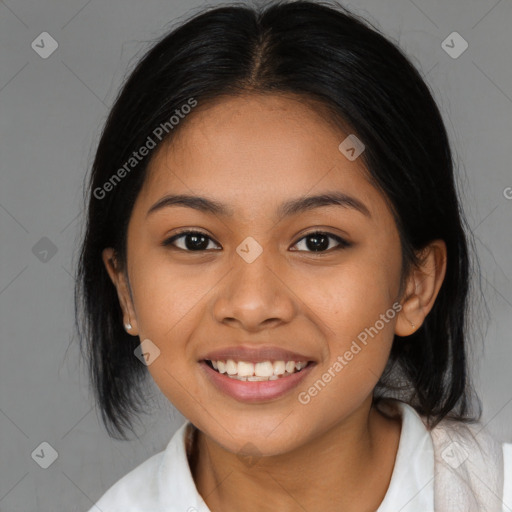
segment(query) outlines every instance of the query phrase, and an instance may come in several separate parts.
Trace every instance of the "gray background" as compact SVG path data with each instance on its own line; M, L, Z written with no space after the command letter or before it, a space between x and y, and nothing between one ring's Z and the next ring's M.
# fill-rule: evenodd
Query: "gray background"
M146 0L112 1L88 0L6 0L0 3L0 265L0 510L4 512L85 511L116 481L149 456L163 449L183 419L153 386L156 413L141 420L138 440L122 442L109 439L101 425L90 394L73 335L73 275L82 220L81 183L92 161L101 128L124 75L149 44L198 6L220 2ZM484 343L475 343L474 356L477 388L484 405L483 422L499 440L512 442L512 285L511 230L512 202L504 192L511 186L512 85L511 46L512 1L508 0L426 0L366 0L347 5L367 18L400 44L430 83L445 118L459 166L461 194L481 262L483 295L488 308L488 320L480 297L482 314L474 316L472 327L476 340L483 336ZM58 459L47 469L42 469L30 455L43 442L47 442L58 452ZM455 30L470 44L459 58L452 58L442 47L442 42ZM57 51L44 60L30 45L43 32L48 32L58 43Z

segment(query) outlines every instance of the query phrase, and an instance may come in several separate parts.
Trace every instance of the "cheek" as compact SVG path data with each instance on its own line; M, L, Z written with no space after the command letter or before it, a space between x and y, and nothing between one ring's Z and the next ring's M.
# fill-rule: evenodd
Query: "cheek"
M313 415L322 415L326 421L336 422L340 415L356 408L372 393L387 363L394 336L394 326L397 312L390 297L385 269L375 267L373 274L360 258L357 263L345 266L322 283L316 282L317 286L305 286L303 290L309 290L305 301L317 315L319 325L323 325L327 348L327 359L322 361L315 380L310 387L300 389L299 403L306 404L304 410ZM332 404L328 413L325 409L326 404ZM376 272L381 272L381 277L376 276Z
M208 300L208 290L212 289L218 278L210 281L206 272L198 272L197 266L193 272L192 267L172 265L164 257L142 258L139 263L143 261L134 275L132 286L140 339L150 339L160 350L159 356L148 366L148 370L157 386L181 413L188 417L194 414L194 407L190 400L190 396L201 396L202 390L197 387L190 374L190 365L195 362L191 346L189 342L204 313L204 301ZM133 258L134 269L138 262Z
M344 367L336 366L336 375L344 375L336 380L346 383L353 380L354 386L361 386L361 379L367 379L370 384L374 385L386 364L393 340L397 311L400 307L395 300L398 290L400 274L400 251L391 251L362 250L339 266L331 267L323 276L317 275L315 280L303 281L301 296L306 304L316 313L318 323L323 330L328 343L328 360L323 363L329 368L336 360Z
M171 264L168 258L163 255L148 255L133 259L133 273L132 286L134 298L134 303L141 335L165 343L175 340L179 342L180 336L187 332L186 327L195 316L200 309L200 305L208 298L208 290L212 290L219 277L212 273L203 271L196 265L181 265Z
M335 331L341 335L355 335L354 329L360 329L374 324L376 320L390 308L398 291L399 281L399 263L388 258L379 259L366 255L362 252L340 265L326 269L321 274L317 273L314 278L301 279L301 298L323 319L329 332Z

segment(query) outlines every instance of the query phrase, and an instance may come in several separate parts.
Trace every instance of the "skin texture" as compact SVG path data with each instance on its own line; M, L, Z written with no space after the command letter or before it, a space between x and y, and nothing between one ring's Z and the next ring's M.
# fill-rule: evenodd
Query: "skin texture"
M198 107L184 122L171 144L160 147L150 164L148 175L134 207L128 228L127 265L121 268L111 247L104 250L103 259L118 294L125 321L131 324L130 334L152 341L162 353L148 368L161 392L200 430L191 469L198 489L212 511L376 511L389 486L400 435L400 421L386 416L371 407L372 392L386 364L394 335L406 336L417 330L431 309L446 272L446 246L438 239L425 250L423 265L409 274L403 295L398 297L401 272L401 247L395 222L383 195L368 182L361 159L350 162L337 148L345 136L317 111L291 95L248 95L225 98L205 108ZM274 345L304 354L317 363L305 381L283 397L258 404L241 403L217 390L205 377L197 361L206 351L243 344L251 346ZM297 392L306 390L343 355L361 332L376 322L397 301L403 307L306 406L298 401ZM276 209L285 200L339 190L364 202L372 218L354 209L340 206L325 206L277 220ZM153 204L170 192L207 196L230 206L233 217L201 212L185 206L171 206L146 215ZM210 238L207 251L185 251L185 236L166 247L160 244L181 228L200 230ZM307 247L305 235L316 229L340 236L353 245L341 249L334 238L322 253ZM251 264L242 259L235 250L250 235L264 250ZM252 465L240 454L254 457Z

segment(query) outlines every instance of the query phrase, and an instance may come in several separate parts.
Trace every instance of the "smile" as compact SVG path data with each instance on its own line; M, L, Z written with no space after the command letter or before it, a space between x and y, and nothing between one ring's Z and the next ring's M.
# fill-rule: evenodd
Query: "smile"
M232 359L214 361L206 360L208 365L219 373L238 380L255 382L260 381L275 380L287 377L295 373L299 372L308 365L308 362L304 362L286 361L282 360L278 361L264 361L255 363L242 361L235 361Z
M200 366L208 382L224 394L229 396L240 402L251 403L272 401L287 395L303 381L316 365L313 361L302 361L298 362L281 360L256 362L236 361L232 359L220 360L211 360L205 359L200 362Z

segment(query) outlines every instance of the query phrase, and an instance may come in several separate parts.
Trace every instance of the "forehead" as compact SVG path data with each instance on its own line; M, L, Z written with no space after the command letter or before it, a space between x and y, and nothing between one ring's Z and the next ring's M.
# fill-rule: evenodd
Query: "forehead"
M181 193L213 196L221 202L234 206L241 215L251 218L258 216L271 204L278 204L288 197L311 195L328 190L338 190L356 197L362 201L377 215L387 208L381 195L370 183L362 159L350 161L339 151L338 146L349 135L328 116L325 108L312 102L305 102L296 97L271 95L246 95L225 98L194 110L173 137L170 143L160 146L149 164L147 177L139 198L146 205L167 193Z

